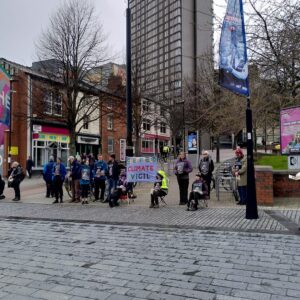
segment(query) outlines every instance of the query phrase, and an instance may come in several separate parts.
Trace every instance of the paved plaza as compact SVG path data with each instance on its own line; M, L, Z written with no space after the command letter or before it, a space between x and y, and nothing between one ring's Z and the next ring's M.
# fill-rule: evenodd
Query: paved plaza
M109 208L107 204L93 203L86 205L68 203L65 192L65 203L53 205L53 198L45 198L45 188L43 180L39 177L24 180L21 185L22 201L17 203L11 201L13 194L11 189L5 189L6 199L0 201L0 299L25 300L29 299L68 300L96 299L111 300L139 300L143 299L164 300L189 300L193 299L232 300L244 299L267 300L300 299L300 207L259 207L259 220L245 220L245 207L237 206L231 194L225 192L218 202L213 191L209 207L193 212L186 211L184 206L179 206L177 180L170 172L170 192L166 198L167 204L157 209L149 209L149 191L152 184L138 184L135 190L138 197L131 205L123 204L119 207Z
M1 247L0 264L0 299L51 299L55 300L64 299L79 300L84 299L123 300L154 299L187 300L195 299L228 300L246 299L277 300L300 299L300 236L292 235L215 231L134 226L124 226L62 222L19 220L9 220L1 219L0 224Z

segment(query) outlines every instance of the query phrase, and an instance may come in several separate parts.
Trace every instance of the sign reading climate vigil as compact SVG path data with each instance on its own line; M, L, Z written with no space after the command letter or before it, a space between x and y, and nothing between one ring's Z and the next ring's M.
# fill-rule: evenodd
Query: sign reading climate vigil
M155 157L127 157L126 160L127 182L153 182L156 180L157 168L157 158Z

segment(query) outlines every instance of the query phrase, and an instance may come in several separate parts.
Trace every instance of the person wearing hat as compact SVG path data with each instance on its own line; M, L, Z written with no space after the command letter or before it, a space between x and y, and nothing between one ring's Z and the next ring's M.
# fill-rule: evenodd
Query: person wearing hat
M162 170L160 170L157 172L156 181L154 182L154 186L152 190L151 188L151 203L149 207L150 208L159 208L158 198L164 196L166 196L168 193L168 182L166 173Z
M187 211L192 210L198 210L199 200L202 199L205 201L206 207L207 205L206 200L208 200L208 186L201 173L198 173L197 172L195 181L192 184L192 191L190 192L188 201L187 206Z
M239 196L240 200L237 204L240 205L246 205L247 197L247 159L243 152L241 148L237 148L235 152L236 158L235 163L233 169L233 173L236 178L237 182Z

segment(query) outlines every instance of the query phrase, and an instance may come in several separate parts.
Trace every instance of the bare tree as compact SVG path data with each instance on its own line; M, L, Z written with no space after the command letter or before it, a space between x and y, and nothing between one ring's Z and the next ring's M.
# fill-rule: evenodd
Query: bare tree
M249 42L248 45L251 60L259 67L261 73L273 86L275 82L277 86L277 93L291 97L290 103L300 94L300 3L296 0L276 0L268 1L248 0L253 11L249 17L249 24L247 29Z
M63 106L65 110L64 118L67 126L70 132L70 149L71 153L75 153L75 145L76 133L80 132L82 122L84 121L89 123L99 119L100 114L94 114L95 110L99 110L99 101L98 92L91 83L86 82L87 75L90 70L107 60L106 42L106 38L103 33L101 24L95 14L95 10L90 1L71 0L67 0L56 12L50 19L50 24L47 30L43 32L37 46L38 57L40 61L39 70L45 74L50 79L61 83L65 92L65 97L63 97Z

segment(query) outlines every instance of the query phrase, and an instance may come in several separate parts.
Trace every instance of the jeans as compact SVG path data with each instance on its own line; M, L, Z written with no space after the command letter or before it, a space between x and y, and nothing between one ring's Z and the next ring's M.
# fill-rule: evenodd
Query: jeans
M240 203L245 204L246 204L247 200L247 186L238 186L238 190L240 199Z
M108 193L107 198L109 199L112 193L116 187L117 185L118 180L112 179L114 178L109 178L108 181L108 185L109 185L108 189Z
M47 182L46 180L46 197L51 197L49 196L53 197L54 195L53 189L53 185L52 180L48 180Z

